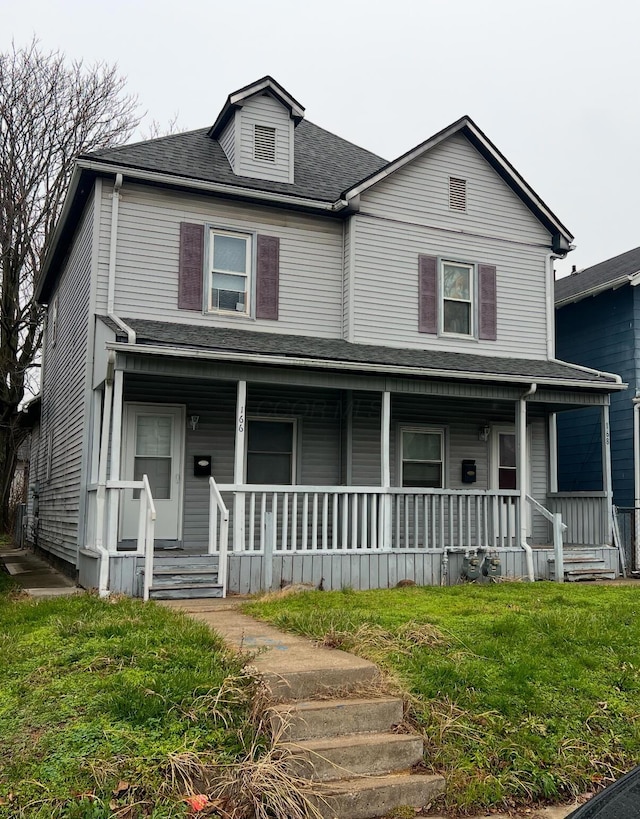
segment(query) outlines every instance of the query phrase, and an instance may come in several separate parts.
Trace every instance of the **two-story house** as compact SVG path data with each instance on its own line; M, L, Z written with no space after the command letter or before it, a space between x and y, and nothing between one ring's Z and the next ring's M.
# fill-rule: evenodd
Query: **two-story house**
M31 514L32 539L41 547L78 570L81 584L148 596L249 592L302 580L327 589L385 587L407 578L426 585L458 582L462 573L548 578L554 513L574 523L564 541L589 546L608 571L616 564L610 545L610 490L589 498L558 494L555 461L555 415L575 407L595 406L606 426L610 394L623 388L620 378L558 361L554 357L553 258L570 250L572 235L473 121L465 116L391 163L308 122L301 105L271 77L231 94L212 127L80 156L36 296L48 309L37 466L31 471L37 515ZM611 482L604 457L605 487Z

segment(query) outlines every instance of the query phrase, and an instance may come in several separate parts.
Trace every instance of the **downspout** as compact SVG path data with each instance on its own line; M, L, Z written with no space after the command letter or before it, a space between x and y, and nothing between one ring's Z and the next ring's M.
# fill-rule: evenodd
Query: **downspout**
M136 344L136 335L134 330L130 327L119 317L115 313L115 289L116 267L117 237L120 191L123 184L123 175L117 172L112 197L111 226L108 277L108 287L107 310L108 317L122 330L127 333L128 344Z
M96 531L95 546L100 556L100 562L98 592L101 597L108 597L109 565L109 553L104 544L106 493L107 461L111 420L111 411L115 363L115 355L114 351L109 351L104 393L104 400L98 473L98 484L96 502Z
M634 464L634 532L635 554L635 569L640 568L640 459L640 396L637 395L632 401L633 405L633 421L634 419L633 434Z
M518 425L520 464L520 485L521 499L520 522L520 544L525 553L526 566L528 578L532 583L535 579L532 548L527 542L527 503L526 498L528 494L528 460L525 456L527 452L527 429L526 425L527 415L526 405L527 399L536 393L538 384L532 383L528 389L520 396L518 410L519 414Z

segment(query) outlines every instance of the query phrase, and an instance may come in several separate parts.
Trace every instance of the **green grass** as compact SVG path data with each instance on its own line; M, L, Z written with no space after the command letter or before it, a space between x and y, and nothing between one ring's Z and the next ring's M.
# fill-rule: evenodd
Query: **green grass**
M248 717L255 683L241 673L239 660L224 649L220 640L206 627L163 607L127 599L105 600L89 595L35 602L14 594L9 577L0 572L0 817L95 819L117 815L127 819L139 816L170 817L185 815L184 784L171 778L178 760L203 754L215 763L235 763L255 740Z
M426 738L426 766L447 776L446 805L463 812L485 808L565 801L584 791L599 787L640 762L640 586L617 587L508 583L447 588L412 588L364 592L311 592L252 603L246 610L279 626L370 657L400 681L412 700L412 717Z

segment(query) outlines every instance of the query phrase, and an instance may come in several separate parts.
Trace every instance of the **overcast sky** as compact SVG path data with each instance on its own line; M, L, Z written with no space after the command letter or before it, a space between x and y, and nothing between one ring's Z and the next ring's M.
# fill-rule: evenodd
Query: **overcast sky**
M562 276L574 265L581 269L640 245L638 194L640 187L639 143L640 9L632 0L373 0L183 0L171 4L152 0L0 0L0 49L25 44L37 35L43 49L59 49L75 60L116 62L149 117L165 126L176 113L181 131L212 124L230 92L270 73L305 107L307 119L391 160L466 113L473 118L575 236L576 249L556 267Z

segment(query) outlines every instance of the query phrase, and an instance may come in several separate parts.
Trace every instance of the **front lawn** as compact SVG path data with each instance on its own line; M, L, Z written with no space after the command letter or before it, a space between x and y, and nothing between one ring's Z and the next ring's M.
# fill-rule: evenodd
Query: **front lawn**
M257 740L248 718L255 682L242 674L239 661L208 628L163 607L128 599L103 600L89 595L35 602L12 593L10 579L0 571L0 816L83 819L183 816L187 812L188 774L192 762L201 757L217 764L236 763Z
M246 612L275 624L375 660L396 678L411 696L412 718L426 737L425 765L447 776L447 805L463 812L489 807L568 801L577 794L599 788L640 762L640 587L507 583L446 588L419 587L365 592L310 592L249 604Z

